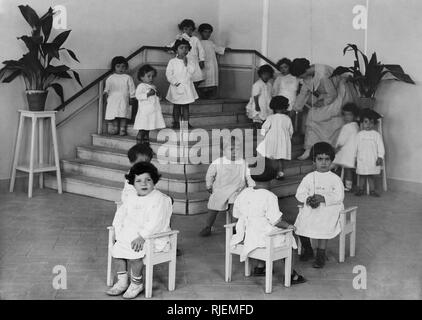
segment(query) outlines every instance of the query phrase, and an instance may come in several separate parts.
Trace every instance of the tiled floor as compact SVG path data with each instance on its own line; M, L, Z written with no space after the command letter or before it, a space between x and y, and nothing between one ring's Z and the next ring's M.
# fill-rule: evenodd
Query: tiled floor
M337 239L329 242L328 261L324 269L313 269L309 263L297 263L296 268L309 280L306 284L285 288L282 284L282 263L276 262L272 294L264 294L264 277L244 278L242 265L234 258L232 283L224 283L224 216L220 216L216 222L217 229L212 237L204 239L197 236L206 216L174 216L173 228L180 230L179 245L183 252L177 263L176 291L167 292L167 265L160 265L154 269L153 299L400 299L422 299L422 201L417 194L388 192L379 199L367 197L356 198L352 195L347 196L346 205L358 205L357 240L357 254L355 258L348 258L341 264L337 263L338 244ZM114 214L115 203L69 194L59 195L51 190L35 190L34 197L28 200L25 193L0 194L0 299L122 299L105 296L107 239L106 226L110 225ZM358 265L365 266L367 273L367 290L357 290L353 289L353 268ZM52 285L55 275L52 269L57 265L64 265L67 271L67 290L55 290ZM287 219L294 220L296 201L292 198L280 199L280 207ZM143 294L136 299L144 299Z

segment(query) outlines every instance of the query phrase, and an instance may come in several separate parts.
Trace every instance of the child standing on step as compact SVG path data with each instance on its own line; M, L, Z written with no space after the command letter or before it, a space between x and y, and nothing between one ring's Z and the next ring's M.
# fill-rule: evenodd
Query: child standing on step
M139 131L136 139L138 143L144 143L149 144L149 131L158 129L165 128L165 124L162 113L161 108L159 95L157 90L153 83L154 79L158 72L151 65L147 64L141 67L138 72L138 78L141 82L137 87L135 95L138 102L138 109L133 128Z
M127 119L131 119L131 114L130 99L135 98L135 86L132 77L127 74L128 64L127 60L121 56L117 56L112 59L111 69L114 73L106 79L104 92L106 96L107 103L106 108L105 118L108 122L108 133L113 135L118 134L122 136L126 135L127 131L126 127L127 123Z
M289 101L285 96L277 96L272 98L270 104L270 109L273 109L274 114L268 116L263 125L262 124L261 134L265 136L264 140L258 145L257 150L262 156L268 158L272 164L272 168L277 172L276 179L281 179L285 176L282 170L283 160L291 160L291 140L293 133L293 126L290 117L285 113L288 113Z
M383 141L381 136L374 128L376 124L381 117L381 115L370 109L363 109L360 118L362 129L357 136L357 146L356 150L357 162L357 167L356 172L359 176L359 183L358 190L355 194L356 196L360 196L364 194L364 187L368 181L371 196L377 197L381 196L375 191L374 180L376 175L380 175L385 153Z
M286 97L289 101L289 105L288 110L291 111L294 104L295 104L296 98L298 92L299 84L299 79L294 76L290 74L290 70L291 60L287 58L281 58L277 63L277 68L280 72L280 75L275 78L273 85L273 89L272 96L282 96Z
M332 146L325 142L318 142L311 149L311 157L317 170L306 175L303 179L298 187L296 194L296 199L304 205L300 210L295 223L296 233L300 238L304 250L300 257L300 261L306 261L313 257L313 250L311 245L310 238L317 239L318 243L316 259L313 264L313 268L322 268L325 264L326 257L325 252L328 239L332 239L338 235L341 231L339 215L344 208L343 202L344 198L344 189L342 181L337 175L330 171L330 166L335 156L334 150Z
M216 46L212 40L209 40L211 35L213 31L213 27L207 23L203 23L198 27L198 31L200 34L202 39L201 42L205 52L205 61L203 71L204 77L204 81L199 84L198 89L200 97L206 99L217 99L217 90L219 79L219 74L218 65L217 61L216 54L220 55L224 55L225 52L230 50L229 48L225 48Z
M201 230L199 235L203 237L210 236L212 227L219 212L226 212L228 209L230 216L234 201L238 193L247 186L251 187L255 186L255 182L251 177L247 162L240 156L240 141L232 136L229 141L225 141L223 148L223 157L218 158L211 163L206 174L206 186L209 193L211 194L208 203L208 217L205 228Z
M344 171L345 185L345 191L351 191L353 182L353 171L355 167L356 144L356 140L359 130L359 126L356 121L358 116L359 110L355 103L348 103L343 106L342 111L343 119L345 123L342 128L336 143L336 155L333 164L342 167Z
M188 128L193 128L189 123L189 105L196 100L198 96L192 81L192 76L195 71L195 65L193 61L186 56L191 48L191 46L187 40L182 39L180 40L176 40L173 49L176 52L177 56L169 61L166 71L166 75L167 79L170 84L166 98L169 102L173 103L173 128L176 129L180 128L180 121L183 120L188 123Z
M112 224L115 231L116 241L113 246L112 251L113 262L116 267L118 281L106 293L109 295L116 296L124 293L122 298L133 299L145 289L142 274L144 265L143 260L145 253L144 245L146 237L150 236L157 233L170 231L170 218L172 214L172 204L170 198L154 188L160 177L157 168L151 164L146 162L142 162L134 165L126 177L131 185L135 188L136 194L129 196L118 209L116 213ZM154 239L154 247L156 252L164 251L168 251L169 247L169 238ZM129 265L130 267L130 281L128 274Z
M270 81L273 78L274 72L273 68L268 64L260 67L257 72L260 79L253 84L252 89L252 95L249 102L246 107L247 117L253 120L254 128L259 129L261 125L272 112L269 106L271 100L272 94L272 85Z

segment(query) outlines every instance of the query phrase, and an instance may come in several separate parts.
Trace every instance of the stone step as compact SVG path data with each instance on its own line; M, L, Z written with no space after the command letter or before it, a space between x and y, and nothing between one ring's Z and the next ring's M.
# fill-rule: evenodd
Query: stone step
M222 112L216 113L207 112L205 113L196 113L190 114L189 119L189 123L194 127L199 127L207 125L211 125L237 123L250 123L251 121L247 117L245 113L226 112ZM164 120L167 128L168 127L172 126L173 119L171 114L163 114Z
M214 100L198 100L194 103L190 105L189 110L190 114L208 112L213 113L228 112L245 113L245 108L249 100L239 99L216 99ZM173 110L173 104L167 101L163 100L161 103L162 112L164 113L171 114Z

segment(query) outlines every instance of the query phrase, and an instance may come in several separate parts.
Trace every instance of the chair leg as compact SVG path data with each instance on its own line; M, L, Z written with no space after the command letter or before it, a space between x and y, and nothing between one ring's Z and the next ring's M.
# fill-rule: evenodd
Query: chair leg
M350 256L353 257L355 256L356 244L356 212L352 212L351 215L352 232L350 234Z
M265 285L265 293L271 293L272 291L272 276L273 266L273 262L271 259L267 259L266 262L266 266Z
M382 171L383 187L383 191L386 192L387 192L388 188L387 190L387 179L386 170L385 163L384 163Z
M298 255L301 255L302 249L302 245L300 239L300 237L297 237L297 245Z
M284 283L285 287L289 287L291 286L291 282L292 264L292 250L293 249L289 248L289 252L287 257L285 259L285 273L284 271L285 278Z
M169 276L168 283L168 289L169 291L173 291L175 290L175 286L176 268L176 260L174 259L169 262L169 273L168 278Z
M152 296L153 275L153 265L149 262L147 262L145 266L145 298L151 298Z
M107 268L107 286L112 286L113 284L112 267L112 258L110 248L108 250Z
M343 231L342 230L339 236L339 262L344 262L345 260L345 251L346 233Z
M231 281L232 271L232 255L230 252L226 252L226 256L225 263L226 261L225 270L225 280L226 282L230 282Z
M251 273L250 268L250 263L249 258L246 258L245 261L245 276L248 277L249 277Z

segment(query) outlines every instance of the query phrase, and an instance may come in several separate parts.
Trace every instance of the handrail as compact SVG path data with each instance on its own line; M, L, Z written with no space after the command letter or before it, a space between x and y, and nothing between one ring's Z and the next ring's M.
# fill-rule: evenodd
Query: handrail
M53 110L58 111L62 110L68 105L83 94L93 87L101 81L107 78L114 71L110 70L103 74L86 86L72 96L63 103ZM229 53L230 52L239 53L250 53L254 54L275 68L277 68L275 63L263 55L259 51L252 49L230 49ZM129 61L136 56L146 50L151 49L159 50L163 51L167 51L171 48L167 47L157 46L142 46L126 58L128 62Z

